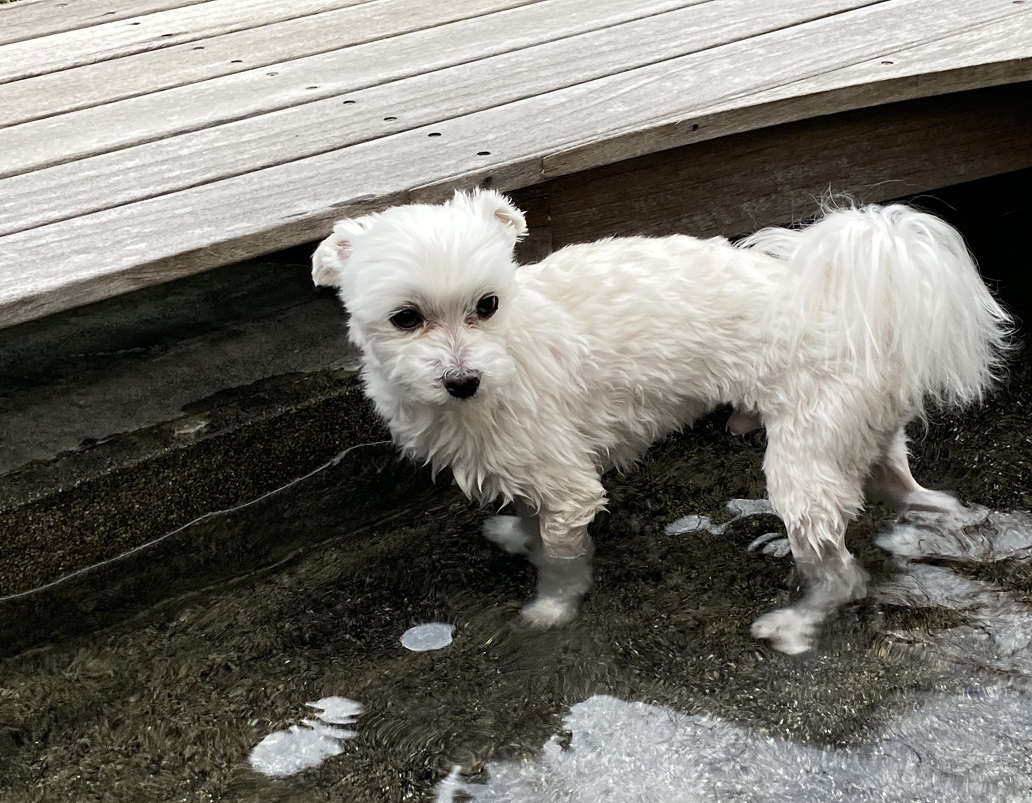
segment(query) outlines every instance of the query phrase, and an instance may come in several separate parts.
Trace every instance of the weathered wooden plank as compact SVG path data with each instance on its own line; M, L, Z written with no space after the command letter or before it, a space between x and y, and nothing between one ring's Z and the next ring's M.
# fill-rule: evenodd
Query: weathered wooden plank
M322 111L313 114L313 101L412 76L426 75L449 66L640 18L642 4L633 0L613 0L602 10L589 0L552 0L381 40L330 53L227 76L200 85L179 88L0 130L0 153L4 154L0 175L7 175L122 148L173 134L255 116L302 103L308 110L307 126L326 125ZM701 2L703 0L656 0L647 7L661 11ZM394 111L403 122L407 115L399 113L411 97L400 91ZM334 117L341 117L336 98L317 108L332 108ZM454 100L478 108L475 90L473 96ZM873 0L836 0L854 4Z
M208 1L204 0L37 0L30 2L20 1L16 3L0 4L0 44L4 44L87 27Z
M446 4L429 4L423 0L379 0L238 32L206 38L197 41L12 82L0 85L0 127L60 114L314 55L520 6L542 0L453 0Z
M219 34L258 27L272 23L375 0L295 0L285 3L280 0L250 0L246 4L235 0L209 0L201 3L77 30L67 31L40 38L0 45L0 83L22 79L142 52L154 50Z
M996 64L1032 57L1032 12L1027 11L1018 17L1006 17L953 34L949 38L880 54L870 60L829 72L811 79L808 84L819 92L823 86L839 86L851 83L859 85L870 81L872 75L878 75L887 80L892 80L946 73L956 70L968 71L984 67L993 71ZM785 90L780 88L763 96L762 101L773 99L773 92Z
M683 87L700 109L748 93L745 82L729 82L719 71L708 75L705 62L681 59L473 114L426 129L418 129L179 193L0 238L0 263L9 269L0 280L0 313L11 323L313 238L321 234L330 219L409 197L438 194L445 185L491 179L504 190L540 182L545 159L565 144L586 140L593 131L604 136L616 126L602 113L617 114L643 97L670 102L671 86ZM872 56L862 30L847 20L831 27L826 20L748 42L749 48L722 51L738 75L753 76L753 92L797 82L798 95L774 105L779 117L814 113L804 79ZM876 6L905 16L880 15L882 45L887 50L934 39L926 29L905 37L902 23L913 16L915 2ZM755 105L737 116L725 114L743 129L760 127L771 110ZM1029 66L1027 60L1005 63L1009 80ZM939 19L949 22L950 4L941 2ZM829 89L820 100L835 106L835 92ZM1028 158L1027 140L1020 141L1020 158ZM404 190L421 184L430 186L413 194ZM1028 107L1028 95L1010 98ZM478 167L477 153L492 152ZM891 94L892 81L882 87L884 97ZM805 61L791 58L800 52L808 53ZM962 75L950 74L953 83L961 83ZM855 88L845 87L846 94L855 98ZM528 132L527 120L539 123Z
M816 195L833 179L856 191L858 182L851 175L850 159L858 147L869 162L869 185L899 170L910 174L917 163L931 173L905 185L895 184L882 195L868 194L870 200L1029 166L1028 149L1015 137L1026 129L1032 104L1032 88L1017 86L940 99L918 101L799 124L790 130L763 131L742 135L725 149L722 140L685 149L680 172L665 187L669 200L694 203L697 214L690 230L704 233L748 228L751 221L761 224L790 217L777 200L800 180L799 166L813 170L810 179ZM148 247L152 236L162 240L179 226L192 226L208 219L181 207L146 229L135 231L140 253L129 270L109 277L109 291L125 291L169 278L182 270L188 273L209 257L224 262L233 261L253 247L239 225L254 209L250 196L240 195L235 210L213 210L235 229L236 239L225 239L211 251L164 259ZM65 285L56 287L53 295L23 299L16 308L0 293L0 323L9 324L87 301L97 285ZM371 199L343 199L339 210L329 210L315 219L298 203L281 211L285 220L295 216L304 222L303 240L322 236L329 219L346 214L361 214L380 205L405 200L403 193ZM581 230L593 237L598 231L599 221L619 221L662 213L619 199L620 188L614 203L588 210L582 219L595 220L596 229ZM743 177L757 171L768 171L738 184L726 203L721 203L723 185L740 169L744 165ZM781 142L801 135L809 145L790 152ZM570 211L554 201L553 221L563 221ZM599 197L601 181L580 194L582 199ZM922 159L928 151L913 148L918 142L922 148L936 147L938 160ZM837 160L841 173L819 167L830 159ZM960 132L943 143L937 138L942 129ZM617 187L626 187L632 179L625 175L612 178ZM764 214L756 200L765 198L775 212ZM264 245L273 248L286 244L274 235ZM572 234L569 227L558 235L564 241ZM669 162L658 166L659 174L671 169ZM654 185L642 191L645 196L658 191ZM708 224L704 221L705 210L712 206ZM631 170L644 170L639 160ZM701 169L699 182L696 186L695 171ZM962 175L955 173L960 165L966 172Z
M559 39L639 18L642 4L633 0L611 0L602 11L593 0L552 0L470 19L306 58L43 120L0 129L0 151L6 155L0 166L0 177L97 154L139 143L303 104L304 127L325 127L327 110L333 118L358 119L374 128L363 132L364 139L384 129L382 117L370 119L364 105L342 109L338 95L416 75L424 84L444 82L430 74L450 66ZM404 127L409 102L421 103L418 97L399 89L392 115L402 121L386 130ZM655 0L647 8L662 11L695 4L703 0ZM474 110L479 87L471 87L470 94L453 100ZM873 0L821 0L825 3L868 2ZM486 75L483 80L498 83L496 75ZM648 58L635 43L638 59ZM490 94L496 87L485 85L482 92ZM379 94L393 96L394 90L388 88ZM334 98L317 105L319 98ZM730 0L740 5L749 0Z
M849 193L863 202L878 202L1032 166L1028 136L1032 123L1032 85L1026 84L912 101L820 117L724 137L653 154L548 181L535 189L547 195L553 247L610 235L663 235L688 232L700 236L745 234L763 226L800 220L816 211L817 201L830 190Z
M417 62L425 53L442 54L461 62L487 49L489 38L471 34L492 32L499 47L526 46L542 35L537 6L506 14L504 21L488 17L435 30L441 39L429 43L422 35L414 46L403 47L383 42L402 64L411 61L414 78L347 94L348 105L338 97L305 105L276 114L250 119L5 179L0 184L0 235L336 149L401 131L560 89L569 84L767 32L856 4L858 0L807 0L805 11L770 5L764 13L741 14L753 5L752 0L717 0L698 7L687 8L433 72ZM12 173L38 166L56 148L78 156L66 139L78 138L80 154L118 140L99 119L95 125L71 127L63 139L54 120L0 131L0 149L9 155L0 171ZM577 31L595 0L569 0L565 4L551 3L548 30L555 36ZM349 68L342 65L334 72L359 81L369 68L377 76L380 59L364 48L356 48ZM590 18L606 26L636 12L636 0L613 0ZM168 126L153 113L140 115L145 123ZM190 99L168 105L181 113ZM254 102L266 104L271 100L259 92ZM241 104L246 91L230 93ZM130 126L123 122L118 129L128 133ZM142 137L157 139L157 130ZM200 104L202 114L211 102Z
M714 102L691 107L669 103L664 114L635 129L612 133L601 146L593 137L545 158L543 167L545 176L556 176L744 130L742 118L750 118L752 106L764 107L764 126L796 120L801 112L813 116L924 96L947 93L1026 80L1032 77L1032 6L1010 4L1009 12L996 18L967 20L960 31L894 47L892 37L879 37L879 51L853 63L816 70L803 78L810 98L808 111L799 101L800 88L792 81L729 94ZM780 100L789 101L784 116L777 108Z

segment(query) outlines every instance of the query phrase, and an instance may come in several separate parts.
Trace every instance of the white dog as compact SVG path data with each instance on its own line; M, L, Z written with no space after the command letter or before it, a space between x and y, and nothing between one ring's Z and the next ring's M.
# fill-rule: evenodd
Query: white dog
M539 571L537 598L524 608L525 618L541 627L570 622L590 584L590 522L607 505L602 472L634 463L652 442L723 405L734 405L730 428L741 433L762 424L768 433L764 466L771 503L785 523L795 561L809 587L801 603L757 619L751 632L789 653L807 650L818 623L838 605L865 595L867 575L844 546L845 529L869 497L904 506L951 510L958 504L950 496L921 488L910 474L903 428L929 405L963 405L980 399L1000 367L1012 323L985 286L958 232L933 216L900 205L833 210L802 230L766 229L739 243L685 236L617 238L563 248L536 265L517 267L512 250L526 230L523 214L495 191L473 191L441 205L412 204L338 223L313 256L314 283L334 287L350 314L350 337L363 353L365 389L403 452L439 470L449 466L463 492L479 501L516 503L519 517L495 516L484 531L512 551L527 551Z

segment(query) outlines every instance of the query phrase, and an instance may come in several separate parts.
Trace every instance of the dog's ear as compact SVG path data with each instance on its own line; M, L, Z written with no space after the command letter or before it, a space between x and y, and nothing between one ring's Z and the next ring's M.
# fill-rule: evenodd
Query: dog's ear
M320 243L312 257L312 278L315 286L340 287L342 275L351 252L353 238L369 228L376 215L368 215L358 218L342 220L336 223L332 234Z
M491 219L503 226L503 230L510 238L513 245L527 234L527 226L523 213L517 208L503 195L493 190L477 189L469 193L457 191L451 203L458 205L466 205L475 212Z

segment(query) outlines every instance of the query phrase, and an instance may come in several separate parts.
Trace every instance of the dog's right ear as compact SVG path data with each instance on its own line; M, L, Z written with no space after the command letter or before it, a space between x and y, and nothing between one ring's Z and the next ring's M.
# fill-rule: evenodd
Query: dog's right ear
M353 238L368 229L376 215L367 215L362 217L342 220L336 223L332 234L320 243L312 257L312 277L314 285L337 288L341 286L342 277L351 253Z

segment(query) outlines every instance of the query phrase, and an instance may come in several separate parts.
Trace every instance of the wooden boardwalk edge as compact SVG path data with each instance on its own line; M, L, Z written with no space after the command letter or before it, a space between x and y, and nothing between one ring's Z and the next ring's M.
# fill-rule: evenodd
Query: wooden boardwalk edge
M1032 4L1005 0L673 0L613 0L601 7L588 0L457 0L441 10L410 0L297 0L285 7L271 0L51 0L34 0L10 13L0 6L0 328L322 238L334 220L413 200L439 201L457 188L493 186L530 205L534 234L523 256L580 239L635 231L733 234L795 216L808 194L844 189L866 200L878 200L1032 167Z
M799 190L786 196L798 200L800 191L824 192L830 179L835 189L848 190L871 202L1031 167L1032 156L1026 133L1032 129L1032 85L1020 83L845 112L813 122L807 98L800 99L797 121L790 132L766 127L675 149L677 162L690 166L680 172L687 185L664 192L671 209L650 218L632 205L623 210L611 203L600 216L603 181L595 175L593 190L572 193L581 199L575 206L594 208L593 226L576 225L577 214L569 209L561 215L562 203L591 173L575 173L556 180L557 204L550 209L550 237L558 244L614 232L626 232L651 219L654 226L670 219L684 223L692 217L682 210L692 204L692 165L706 165L705 172L713 177L704 196L736 198L744 209L754 208L734 177L744 154L755 152L756 142L783 139L786 156L778 157L767 143L759 165L752 161L753 171L763 167L786 175L803 170L808 177ZM146 259L98 280L54 284L15 298L0 296L0 317L8 326L116 295L318 239L326 233L334 219L366 213L409 200L439 198L454 186L472 186L486 178L473 172L434 186L347 200L334 207L303 213L284 213L270 225L255 225L203 248ZM271 220L267 199L241 198L236 207L223 213L256 220ZM844 163L843 143L879 143L856 174ZM783 220L794 212L766 199L769 209L749 221L758 226ZM903 168L913 173L913 166L934 146L937 156L908 182L884 182ZM657 191L651 184L675 173L660 160L662 167L645 171L646 196ZM540 183L525 173L493 184L506 191ZM727 209L720 217L727 222L712 230L694 229L689 233L742 233L734 228L736 215ZM889 142L877 135L895 125L909 132L905 138ZM813 138L808 132L827 126L836 132L834 139ZM602 174L636 161L597 167ZM956 131L956 136L942 138L942 130ZM779 107L779 116L789 116L788 106ZM778 165L777 158L788 158L788 164ZM625 176L611 186L626 185ZM643 159L656 159L664 154L653 154ZM670 200L671 192L685 200Z

